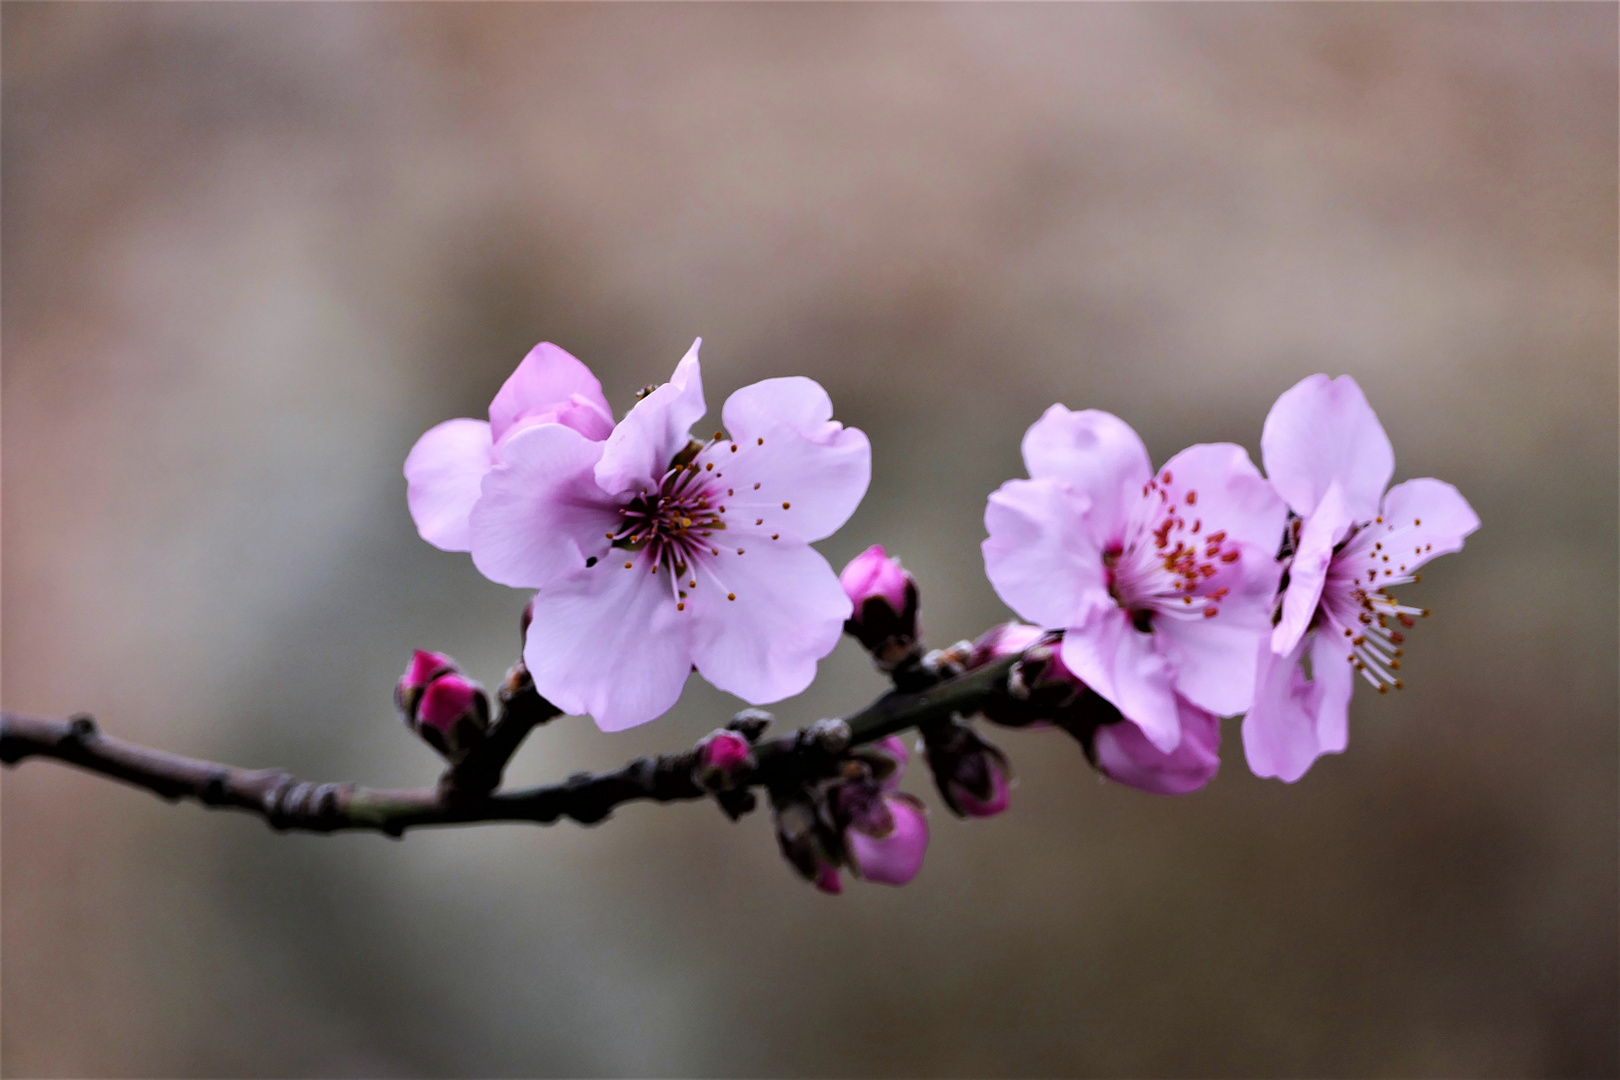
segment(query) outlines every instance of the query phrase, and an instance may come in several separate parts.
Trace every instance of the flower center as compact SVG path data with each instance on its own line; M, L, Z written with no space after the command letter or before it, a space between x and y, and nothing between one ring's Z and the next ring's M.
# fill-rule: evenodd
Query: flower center
M651 575L667 570L671 599L680 611L686 610L689 591L697 588L700 577L708 577L731 602L737 599L721 579L717 562L722 554L718 534L728 529L726 500L736 495L715 465L730 456L708 454L726 441L718 431L708 443L691 442L674 459L655 489L643 490L618 510L622 522L616 531L606 534L614 547L629 554L622 568L633 571L643 565ZM741 447L733 441L727 447L734 455ZM745 549L737 546L735 554L743 557Z
M1240 549L1228 542L1225 530L1205 531L1202 519L1196 514L1197 490L1175 490L1171 473L1166 470L1146 484L1126 526L1123 542L1104 551L1111 595L1130 616L1138 631L1150 631L1154 617L1211 618L1218 614L1220 602L1231 590L1215 581L1222 569L1240 559Z
M1415 626L1415 617L1427 617L1430 610L1402 605L1386 591L1390 587L1422 580L1420 574L1410 573L1380 538L1395 529L1381 518L1354 528L1350 536L1336 548L1326 578L1316 618L1317 627L1342 636L1349 647L1348 662L1381 693L1405 688L1402 680L1393 673L1401 668L1405 630Z

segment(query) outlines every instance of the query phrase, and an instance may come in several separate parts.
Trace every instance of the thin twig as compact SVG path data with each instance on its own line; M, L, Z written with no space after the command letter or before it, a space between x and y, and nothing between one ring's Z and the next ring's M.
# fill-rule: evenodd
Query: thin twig
M552 823L565 817L587 825L605 819L617 806L634 801L670 802L696 800L712 794L693 778L698 750L640 758L610 772L578 774L561 783L504 793L479 786L493 774L492 788L523 733L556 713L530 686L502 694L503 712L492 733L511 719L507 737L469 773L465 762L435 788L378 791L350 782L315 784L278 769L250 770L171 754L102 734L87 715L64 721L0 712L0 760L9 766L29 757L50 758L151 791L169 801L192 797L208 806L240 809L261 817L275 829L324 833L364 829L396 836L413 827L501 822ZM735 780L738 788L779 785L826 774L844 748L956 715L972 715L986 700L1006 692L1007 675L1018 657L1011 657L921 689L890 692L840 721L826 721L754 744L754 771Z

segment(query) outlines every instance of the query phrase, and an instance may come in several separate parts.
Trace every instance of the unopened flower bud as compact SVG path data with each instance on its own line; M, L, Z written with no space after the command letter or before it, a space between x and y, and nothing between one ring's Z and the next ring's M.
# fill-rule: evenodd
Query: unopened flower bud
M751 742L740 733L727 729L721 729L712 733L699 743L696 764L693 773L694 780L707 791L718 793L732 789L740 777L751 771L754 765Z
M405 723L451 763L460 762L483 737L489 726L490 712L488 698L481 686L465 677L450 657L417 649L396 689L395 699Z
M1176 696L1182 738L1176 749L1167 754L1154 747L1136 724L1125 718L1113 704L1089 689L1068 709L1061 713L1057 722L1080 742L1089 761L1108 779L1154 794L1173 795L1186 794L1203 787L1219 769L1220 718Z
M970 667L977 668L1011 656L1022 656L1008 674L1005 694L997 695L983 704L980 711L993 722L1011 727L1043 727L1053 722L1061 722L1061 714L1073 704L1086 686L1062 662L1059 639L1038 627L1013 621L990 629L974 643Z
M989 817L1008 808L1010 766L1004 754L965 723L952 721L926 728L923 733L924 751L941 795L948 806L960 816Z
M870 831L853 822L843 836L852 870L865 880L898 886L908 883L920 871L929 840L929 833L925 806L908 792L884 793L880 799L883 809L880 820L886 819L887 827L880 832Z
M840 574L840 582L854 608L844 628L865 646L881 667L891 670L915 652L917 638L918 591L914 578L879 545L874 545L851 561Z
M823 891L835 894L842 891L838 868L840 849L839 839L818 806L818 798L805 788L773 793L772 810L777 840L783 857L807 880Z
M1175 750L1167 754L1157 749L1134 722L1125 720L1096 727L1087 754L1101 773L1118 782L1153 794L1180 795L1199 790L1215 776L1219 768L1220 721L1218 717L1178 698L1182 736Z

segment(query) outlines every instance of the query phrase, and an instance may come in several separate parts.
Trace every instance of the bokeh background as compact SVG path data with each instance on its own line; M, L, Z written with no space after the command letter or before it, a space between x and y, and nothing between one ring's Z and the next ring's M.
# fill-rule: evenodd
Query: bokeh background
M1617 17L1615 5L989 6L5 5L3 9L4 705L47 715L92 710L112 732L191 754L389 786L429 782L436 764L394 719L389 692L413 645L445 649L492 683L515 657L522 597L415 537L399 467L416 436L440 419L478 414L529 346L549 338L591 363L621 411L702 333L710 402L761 376L813 375L874 444L874 484L860 512L822 548L834 564L881 540L921 578L929 637L943 645L1005 617L977 554L985 495L1020 470L1019 436L1051 401L1115 411L1137 426L1158 460L1197 440L1257 441L1269 402L1306 373L1354 373L1397 446L1398 474L1454 480L1484 518L1481 532L1404 593L1437 611L1413 638L1404 695L1357 694L1350 747L1291 787L1249 776L1231 724L1220 777L1197 796L1164 800L1098 781L1061 733L1000 735L1021 775L1010 814L960 823L935 806L933 848L917 882L820 896L780 865L765 815L728 825L712 806L630 807L600 827L498 827L384 838L275 836L253 819L178 806L43 762L3 777L3 1057L6 1075L1203 1075L1615 1075L1617 1055ZM621 737L560 721L526 745L512 779L532 783L690 743L737 707L694 677L675 713ZM849 710L883 685L847 641L809 692L774 708L785 726Z

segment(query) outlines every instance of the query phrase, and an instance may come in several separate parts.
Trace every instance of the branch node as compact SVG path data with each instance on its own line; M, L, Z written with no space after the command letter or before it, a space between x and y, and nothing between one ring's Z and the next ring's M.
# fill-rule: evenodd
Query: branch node
M89 740L98 734L97 724L93 716L87 713L78 713L70 718L63 738L63 742L74 742L81 743Z
M750 708L739 712L725 725L726 729L739 733L751 743L757 742L767 728L775 720L774 715L762 709Z

